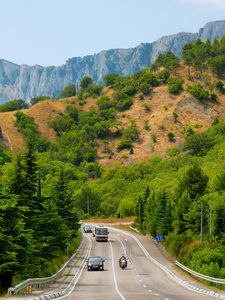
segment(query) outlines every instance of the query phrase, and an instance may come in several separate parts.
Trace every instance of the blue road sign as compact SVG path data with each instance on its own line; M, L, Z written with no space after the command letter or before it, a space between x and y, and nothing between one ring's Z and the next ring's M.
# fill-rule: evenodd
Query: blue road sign
M162 235L157 235L155 238L157 242L158 240L158 242L163 240L163 236Z

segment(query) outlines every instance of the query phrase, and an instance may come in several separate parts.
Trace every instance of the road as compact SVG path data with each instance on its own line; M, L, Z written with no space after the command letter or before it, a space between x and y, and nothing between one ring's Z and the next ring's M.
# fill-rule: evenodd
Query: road
M92 236L92 244L91 255L101 255L105 260L105 271L87 271L85 267L74 289L69 296L63 297L64 299L69 300L75 299L78 300L104 300L116 299L137 300L153 299L174 300L188 300L195 299L208 300L213 298L207 295L201 294L184 287L180 284L154 263L148 259L139 245L132 237L121 232L117 232L111 229L108 243L99 242L95 242ZM167 261L165 257L159 253L156 247L148 244L146 238L142 237L142 242L152 256L165 266L169 268L172 266L171 262ZM118 265L118 259L125 251L129 259L128 264L128 268L124 270L120 269Z

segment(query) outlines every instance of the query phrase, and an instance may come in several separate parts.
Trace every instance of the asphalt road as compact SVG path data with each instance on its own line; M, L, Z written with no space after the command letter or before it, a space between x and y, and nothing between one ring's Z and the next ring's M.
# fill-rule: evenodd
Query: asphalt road
M85 267L72 293L63 299L69 300L76 299L89 300L93 299L98 300L124 299L129 300L159 299L168 300L185 300L198 299L205 300L214 299L210 296L202 294L186 288L181 285L146 257L143 251L134 239L121 232L116 232L110 229L109 242L95 242L94 238L89 234L85 234L90 236L92 240L92 244L91 255L101 255L105 260L105 271L88 271ZM173 265L163 256L159 252L156 247L147 241L143 236L141 241L150 254L162 264L169 268ZM125 251L128 257L128 268L124 270L120 269L118 263L119 258Z

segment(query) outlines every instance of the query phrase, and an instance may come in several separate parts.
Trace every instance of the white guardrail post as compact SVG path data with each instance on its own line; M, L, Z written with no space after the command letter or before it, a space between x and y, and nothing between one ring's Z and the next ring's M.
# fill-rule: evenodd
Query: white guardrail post
M220 284L225 284L225 279L216 278L205 275L202 274L192 270L178 262L177 260L175 263L179 268L180 268L192 275L198 278L206 281L215 283Z
M70 258L62 267L62 268L55 273L55 274L49 277L41 278L31 278L24 281L14 287L12 287L8 288L8 291L7 296L16 295L18 294L26 288L29 294L32 292L32 289L38 289L47 288L59 278L65 269L75 257L80 250L84 241L84 239L83 238L80 244L80 245L76 251Z

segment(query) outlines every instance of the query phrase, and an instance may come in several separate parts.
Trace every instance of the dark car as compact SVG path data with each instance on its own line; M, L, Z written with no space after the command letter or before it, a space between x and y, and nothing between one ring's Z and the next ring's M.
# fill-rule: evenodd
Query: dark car
M104 261L105 261L102 257L98 256L90 256L87 260L87 269L88 271L93 270L102 270L103 272L104 268Z
M84 225L83 230L84 233L92 233L92 229L90 225Z

